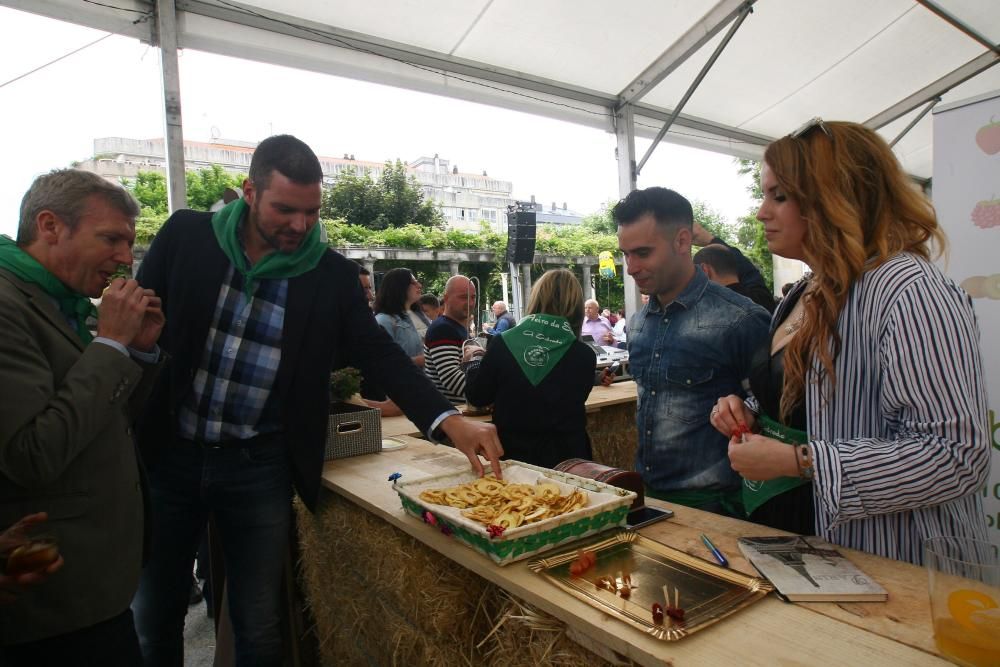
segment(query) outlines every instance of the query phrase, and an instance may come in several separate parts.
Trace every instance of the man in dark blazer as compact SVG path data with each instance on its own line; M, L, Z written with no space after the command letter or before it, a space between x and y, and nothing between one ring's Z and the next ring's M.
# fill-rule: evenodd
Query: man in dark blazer
M482 474L481 453L499 470L500 445L494 427L462 418L375 321L360 287L357 264L330 250L319 239L322 170L310 147L291 135L268 138L256 148L243 189L246 196L213 214L182 210L172 215L154 240L139 270L140 283L162 294L167 324L160 344L171 356L141 429L140 443L149 465L155 527L151 561L145 570L133 607L146 665L181 665L183 651L182 630L197 535L211 511L221 538L238 664L279 665L283 659L279 621L283 556L289 533L292 486L311 509L318 500L326 439L330 372L353 361L430 437L446 435Z
M134 280L110 279L121 264L131 264L137 203L126 191L94 174L68 169L40 176L24 196L16 242L0 236L0 449L0 526L5 527L32 513L47 512L47 521L38 528L55 537L65 565L46 581L21 592L11 604L0 606L0 665L89 664L138 665L141 659L129 604L138 584L142 558L144 505L131 419L156 374L159 351L154 347L164 321L158 299ZM85 321L94 309L88 297L103 296L97 311L97 338L93 337Z

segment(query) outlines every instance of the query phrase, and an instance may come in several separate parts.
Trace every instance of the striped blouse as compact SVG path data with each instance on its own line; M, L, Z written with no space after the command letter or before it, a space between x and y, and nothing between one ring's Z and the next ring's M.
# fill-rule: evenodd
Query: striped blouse
M931 536L954 535L986 540L986 524L979 493L989 471L991 451L987 426L987 401L979 345L979 333L971 299L933 264L904 252L862 276L852 287L837 326L843 344L836 362L836 389L831 391L829 379L817 384L818 360L814 364L807 386L808 431L814 459L817 534L834 543L899 560L923 563L922 541Z

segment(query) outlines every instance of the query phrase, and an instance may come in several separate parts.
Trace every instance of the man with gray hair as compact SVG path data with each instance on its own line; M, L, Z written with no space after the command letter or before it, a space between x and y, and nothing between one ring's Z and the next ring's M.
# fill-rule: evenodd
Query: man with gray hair
M496 301L492 306L491 310L495 318L495 322L492 328L492 333L499 334L516 326L516 320L513 315L509 312L507 304L503 301Z
M138 584L144 544L144 496L131 424L133 411L140 406L159 365L157 340L164 323L159 297L130 278L112 278L121 265L131 265L138 203L122 188L91 173L66 168L38 177L23 198L17 241L0 236L0 377L0 526L8 526L30 512L48 513L44 530L55 537L65 565L29 593L0 608L0 664L141 664L139 648L129 604ZM87 319L97 314L96 337L89 331ZM95 312L90 298L103 297Z
M613 331L613 328L608 319L601 315L599 303L594 299L587 299L585 302L585 315L581 333L583 335L588 335L592 336L595 343L606 346L613 346L616 341Z

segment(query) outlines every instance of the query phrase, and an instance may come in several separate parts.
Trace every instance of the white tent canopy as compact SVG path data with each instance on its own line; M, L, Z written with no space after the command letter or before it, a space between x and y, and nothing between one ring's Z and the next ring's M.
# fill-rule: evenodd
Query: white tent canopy
M0 4L157 43L156 8L177 3L176 46L370 81L485 103L613 131L626 108L632 111L636 136L654 137L677 106L717 46L747 8L752 8L663 139L743 157L759 157L770 138L784 135L812 116L866 122L891 141L936 98L946 103L1000 88L1000 16L998 0L632 0L612 4L601 0L380 0L319 2L315 0L105 0L0 0ZM905 169L919 178L931 177L931 117L925 114L895 147Z

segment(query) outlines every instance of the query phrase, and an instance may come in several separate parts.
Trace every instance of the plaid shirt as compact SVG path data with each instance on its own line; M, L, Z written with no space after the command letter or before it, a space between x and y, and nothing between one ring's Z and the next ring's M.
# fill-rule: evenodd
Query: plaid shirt
M248 439L260 434L276 432L282 429L280 414L272 390L281 358L281 342L288 288L288 279L259 280L253 296L249 301L243 291L244 278L231 266L220 289L214 316L202 356L192 382L192 388L179 409L179 429L181 437L204 442L216 442L235 439Z

